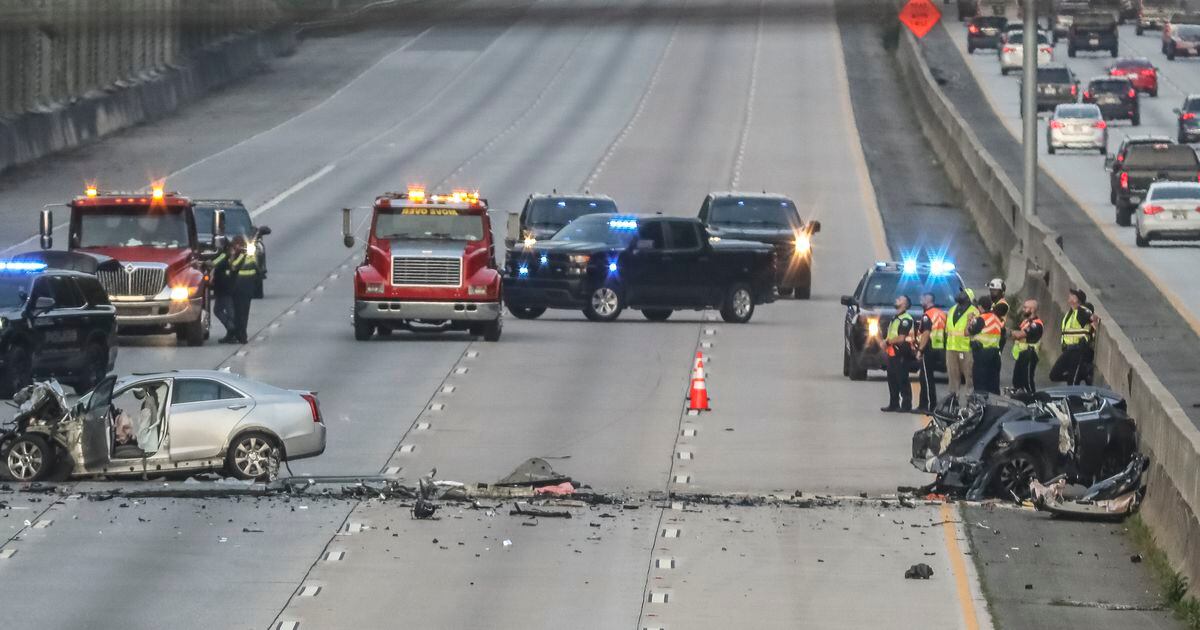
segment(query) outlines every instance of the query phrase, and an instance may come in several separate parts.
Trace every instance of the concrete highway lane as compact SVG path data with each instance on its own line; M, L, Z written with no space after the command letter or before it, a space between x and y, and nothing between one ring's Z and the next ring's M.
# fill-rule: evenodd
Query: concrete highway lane
M597 490L629 496L626 504L576 509L575 519L522 519L497 510L445 507L434 521L414 521L401 503L331 499L111 499L14 493L0 523L0 589L29 596L10 599L7 612L45 627L178 627L590 627L991 627L954 508L881 504L874 498L929 479L909 466L909 439L918 417L881 414L883 383L852 383L840 375L840 295L853 287L870 261L889 256L849 101L837 23L828 0L742 1L734 5L750 17L729 22L690 15L685 0L614 0L605 6L624 18L563 25L526 17L489 29L456 26L452 14L361 55L359 77L341 85L328 81L329 96L288 121L248 119L244 142L211 145L213 159L179 155L168 187L199 196L241 196L271 228L267 298L254 304L250 345L176 348L171 337L122 338L119 372L223 366L276 385L319 390L330 438L326 454L290 466L295 475L397 473L410 481L436 465L441 479L494 482L528 457L545 457L558 469ZM374 194L412 184L477 187L491 202L497 224L532 191L588 189L613 195L625 210L693 216L707 191L734 188L789 193L824 229L816 238L814 299L763 305L749 325L725 324L711 312L678 312L666 323L650 323L633 310L611 325L587 322L579 312L551 311L535 322L507 318L500 343L478 342L458 333L393 335L355 343L349 321L352 270L362 253L340 245L338 208L368 205ZM668 491L849 495L855 499L814 507L722 507L647 498ZM707 354L714 412L687 417L682 401L697 349ZM30 172L57 187L35 195L32 182L0 193L30 207L68 197L75 182L52 178L54 158ZM4 216L6 245L20 242L33 219ZM935 569L932 581L903 580L904 570L921 561ZM803 11L803 21L771 19L788 6ZM567 0L541 0L537 9L566 8ZM212 98L235 102L246 85ZM131 142L124 134L92 149ZM637 20L642 12L676 19Z

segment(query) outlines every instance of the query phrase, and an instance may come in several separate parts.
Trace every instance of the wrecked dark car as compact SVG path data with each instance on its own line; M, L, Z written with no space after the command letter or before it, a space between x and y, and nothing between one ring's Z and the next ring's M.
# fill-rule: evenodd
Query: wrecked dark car
M911 463L919 470L939 475L928 490L976 500L988 497L1024 499L1030 496L1030 482L1048 480L1060 475L1074 483L1090 484L1123 471L1138 451L1136 427L1121 396L1105 388L1086 386L1066 386L1047 389L1033 394L972 394L961 402L953 395L946 397L935 411L932 421L913 435Z

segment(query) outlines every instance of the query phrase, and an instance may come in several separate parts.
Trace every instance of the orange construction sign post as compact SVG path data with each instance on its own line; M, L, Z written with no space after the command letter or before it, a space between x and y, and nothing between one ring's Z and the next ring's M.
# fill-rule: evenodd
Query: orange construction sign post
M919 38L924 37L941 18L941 11L929 0L909 0L901 10L899 16L900 21L906 26Z

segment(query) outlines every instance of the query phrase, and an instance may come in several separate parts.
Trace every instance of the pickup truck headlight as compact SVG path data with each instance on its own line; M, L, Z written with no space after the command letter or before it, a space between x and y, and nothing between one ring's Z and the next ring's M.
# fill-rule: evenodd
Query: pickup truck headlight
M476 286L468 286L468 295L475 296L483 296L487 295L488 291L488 286L484 285L480 285Z
M365 286L365 292L368 294L384 294L384 283L367 283Z
M873 338L878 337L879 333L879 318L873 317L868 319L867 324L867 330L869 338Z
M811 241L809 236L805 234L798 234L795 239L794 246L796 254L802 255L808 253L811 247Z

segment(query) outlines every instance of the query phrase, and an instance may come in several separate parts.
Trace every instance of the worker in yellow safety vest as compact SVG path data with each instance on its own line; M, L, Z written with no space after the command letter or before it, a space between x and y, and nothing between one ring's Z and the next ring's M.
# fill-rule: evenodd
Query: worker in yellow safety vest
M973 366L970 343L967 333L968 324L978 315L978 310L974 304L974 293L968 288L961 288L956 297L956 302L947 313L945 329L945 360L949 391L956 396L961 392L970 393L974 389Z
M1081 289L1070 289L1067 300L1068 308L1062 319L1060 326L1060 335L1062 352L1050 372L1050 381L1076 385L1089 382L1092 373L1093 349L1093 336L1099 320L1086 303L1086 295Z
M234 336L239 343L244 344L248 343L248 334L247 329L251 303L254 295L258 270L255 249L244 236L239 236L236 241L234 254L229 263L229 271L232 281L232 291L235 331Z

